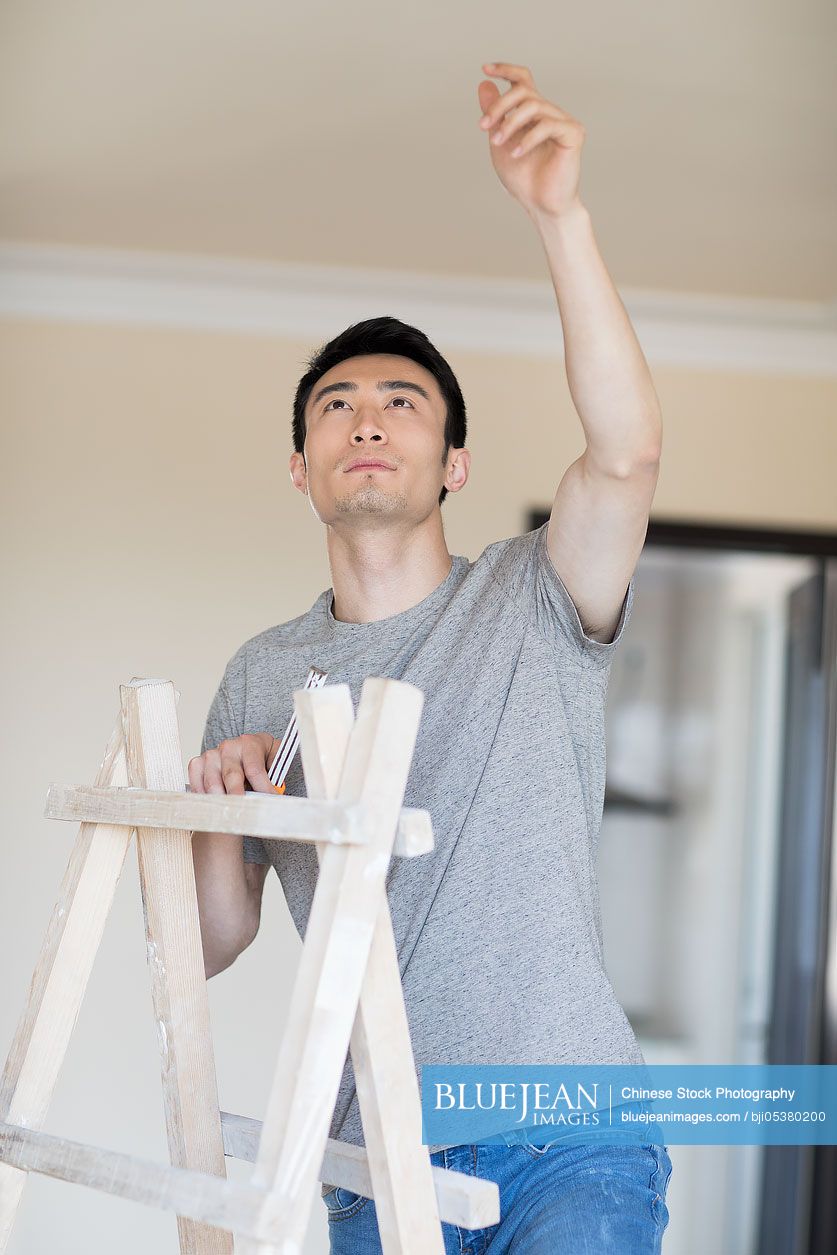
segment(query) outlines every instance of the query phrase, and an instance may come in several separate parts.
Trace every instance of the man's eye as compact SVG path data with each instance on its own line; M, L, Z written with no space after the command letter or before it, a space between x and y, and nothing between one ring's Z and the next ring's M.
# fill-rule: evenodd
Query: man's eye
M326 405L324 412L328 410L334 403L346 404L341 398L335 398L334 400ZM392 401L406 401L408 405L412 408L412 403L407 397L395 397L390 400Z

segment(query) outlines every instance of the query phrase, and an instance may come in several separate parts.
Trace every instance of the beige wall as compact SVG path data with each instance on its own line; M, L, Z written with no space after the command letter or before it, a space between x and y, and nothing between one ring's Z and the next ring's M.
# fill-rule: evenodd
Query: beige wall
M181 690L180 715L184 760L198 751L205 712L228 656L251 634L303 612L330 582L321 527L288 478L291 397L313 344L246 335L7 321L0 337L3 449L3 719L0 938L4 960L0 1052L5 1057L74 834L70 827L41 819L47 783L92 781L118 707L118 684L135 675L170 676ZM663 465L653 510L659 517L837 529L837 381L666 369L653 369L665 422ZM530 506L548 506L564 469L583 449L583 432L570 400L562 363L447 353L464 391L470 416L471 482L442 510L450 551L476 558L487 543L523 529ZM47 1128L65 1135L162 1158L166 1146L133 850ZM273 877L259 939L234 967L210 982L222 1108L260 1116L297 945ZM32 1179L10 1254L65 1246L67 1217L87 1234L86 1253L104 1250L117 1234L124 1250L174 1249L174 1219L144 1208L42 1179ZM307 1249L324 1250L324 1223L318 1213Z

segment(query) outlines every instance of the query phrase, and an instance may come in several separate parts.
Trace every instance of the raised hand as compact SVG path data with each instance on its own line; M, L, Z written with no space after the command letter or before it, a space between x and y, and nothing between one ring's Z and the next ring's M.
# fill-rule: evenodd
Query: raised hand
M581 152L586 133L583 124L538 93L529 68L506 63L485 63L482 68L491 76L508 80L513 85L502 95L496 85L487 79L479 83L478 94L482 115L479 126L488 133L492 162L501 181L512 196L521 203L530 215L562 216L580 204L579 191Z

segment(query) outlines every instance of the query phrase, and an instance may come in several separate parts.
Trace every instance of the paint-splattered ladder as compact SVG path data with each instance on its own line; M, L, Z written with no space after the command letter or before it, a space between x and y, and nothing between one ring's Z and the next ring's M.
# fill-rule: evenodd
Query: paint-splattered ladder
M478 1229L500 1220L497 1184L432 1166L421 1137L420 1099L385 885L390 856L418 856L434 846L429 813L402 806L423 703L422 691L399 680L367 678L356 716L347 684L300 689L293 695L307 796L192 794L185 785L173 683L138 678L120 687L120 713L94 786L50 786L46 816L81 822L0 1085L0 1252L6 1248L28 1172L37 1171L176 1212L182 1253L231 1255L235 1233L241 1255L300 1253L321 1179L374 1198L385 1255L443 1255L441 1220ZM193 830L315 842L319 874L264 1123L219 1111L191 843ZM137 844L154 1012L157 1019L170 1164L156 1163L45 1134L42 1128L134 830ZM367 1148L349 1146L328 1137L343 1066L350 1047ZM226 1180L225 1154L254 1163L249 1183Z

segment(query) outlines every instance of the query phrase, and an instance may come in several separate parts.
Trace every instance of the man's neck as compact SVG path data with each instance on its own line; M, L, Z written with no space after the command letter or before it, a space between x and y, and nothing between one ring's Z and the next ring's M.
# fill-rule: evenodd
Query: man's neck
M381 620L410 609L426 598L446 579L452 568L452 559L447 548L438 511L423 523L406 531L398 528L327 528L327 549L334 593L333 615L339 621L365 623Z

